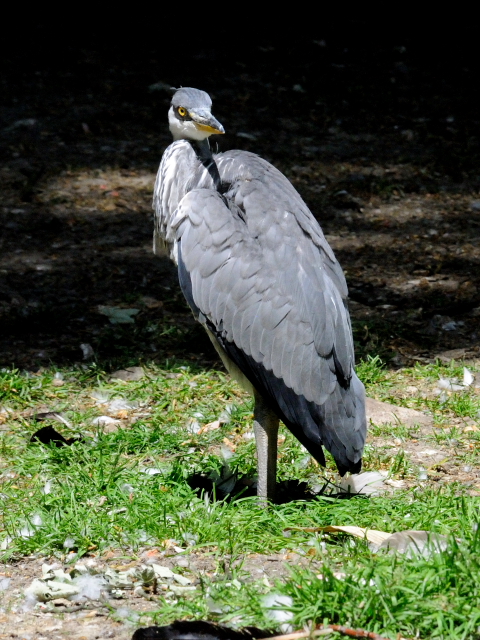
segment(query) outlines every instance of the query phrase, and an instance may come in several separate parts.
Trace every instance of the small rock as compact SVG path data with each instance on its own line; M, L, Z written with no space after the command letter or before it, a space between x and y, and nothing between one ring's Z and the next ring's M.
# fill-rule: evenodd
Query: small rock
M182 558L178 558L175 563L177 567L178 566L184 568L188 568L190 564L188 559L183 557L184 558L180 557Z
M391 553L404 553L407 557L411 557L421 555L428 558L434 554L443 551L447 548L448 540L446 536L430 532L424 531L407 530L399 532L393 534L378 546L378 550L384 549Z
M125 381L137 381L141 379L146 375L143 368L139 366L135 366L120 370L118 370L111 374L111 379L117 379Z
M149 309L157 309L163 307L163 302L148 296L142 296L141 300L142 300L143 304Z
M0 591L4 591L8 589L10 584L10 578L0 578Z
M433 426L433 418L415 410L397 406L370 398L366 398L366 405L367 421L377 425L402 423L411 426L418 424L425 426Z
M435 359L439 359L441 361L445 363L449 363L453 360L457 360L464 359L466 356L467 350L464 348L460 348L458 349L454 349L445 351L440 353L435 356Z

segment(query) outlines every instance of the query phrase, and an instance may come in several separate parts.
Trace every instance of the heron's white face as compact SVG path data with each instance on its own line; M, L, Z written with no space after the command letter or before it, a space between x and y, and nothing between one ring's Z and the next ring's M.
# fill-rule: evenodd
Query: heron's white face
M185 139L200 141L204 140L213 134L224 133L223 127L212 115L210 111L204 108L189 112L189 119L179 119L175 113L173 105L171 106L168 113L169 127L174 140Z
M173 107L170 107L168 114L169 126L171 132L174 140L185 139L190 139L200 141L204 140L212 134L210 132L199 130L193 120L179 120L174 113Z

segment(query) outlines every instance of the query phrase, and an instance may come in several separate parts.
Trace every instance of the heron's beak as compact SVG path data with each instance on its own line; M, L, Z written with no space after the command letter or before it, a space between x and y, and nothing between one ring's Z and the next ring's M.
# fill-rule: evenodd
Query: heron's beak
M189 114L198 130L207 132L211 134L224 134L225 132L223 125L206 109L199 110L195 111L190 111Z

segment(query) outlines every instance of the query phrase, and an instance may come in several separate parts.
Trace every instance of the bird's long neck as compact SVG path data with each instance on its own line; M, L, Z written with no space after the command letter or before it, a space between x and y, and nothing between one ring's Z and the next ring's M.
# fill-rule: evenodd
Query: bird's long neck
M210 175L213 181L215 189L220 193L222 193L222 183L217 165L211 151L208 139L205 139L201 141L190 141L197 156Z

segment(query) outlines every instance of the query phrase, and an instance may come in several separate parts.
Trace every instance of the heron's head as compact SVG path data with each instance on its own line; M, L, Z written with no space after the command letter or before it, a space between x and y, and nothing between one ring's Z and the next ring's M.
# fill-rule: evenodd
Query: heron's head
M174 140L187 139L201 141L213 134L224 134L225 130L218 120L211 113L211 108L212 102L210 97L206 92L192 88L180 88L174 93L168 115L170 130L173 136Z

